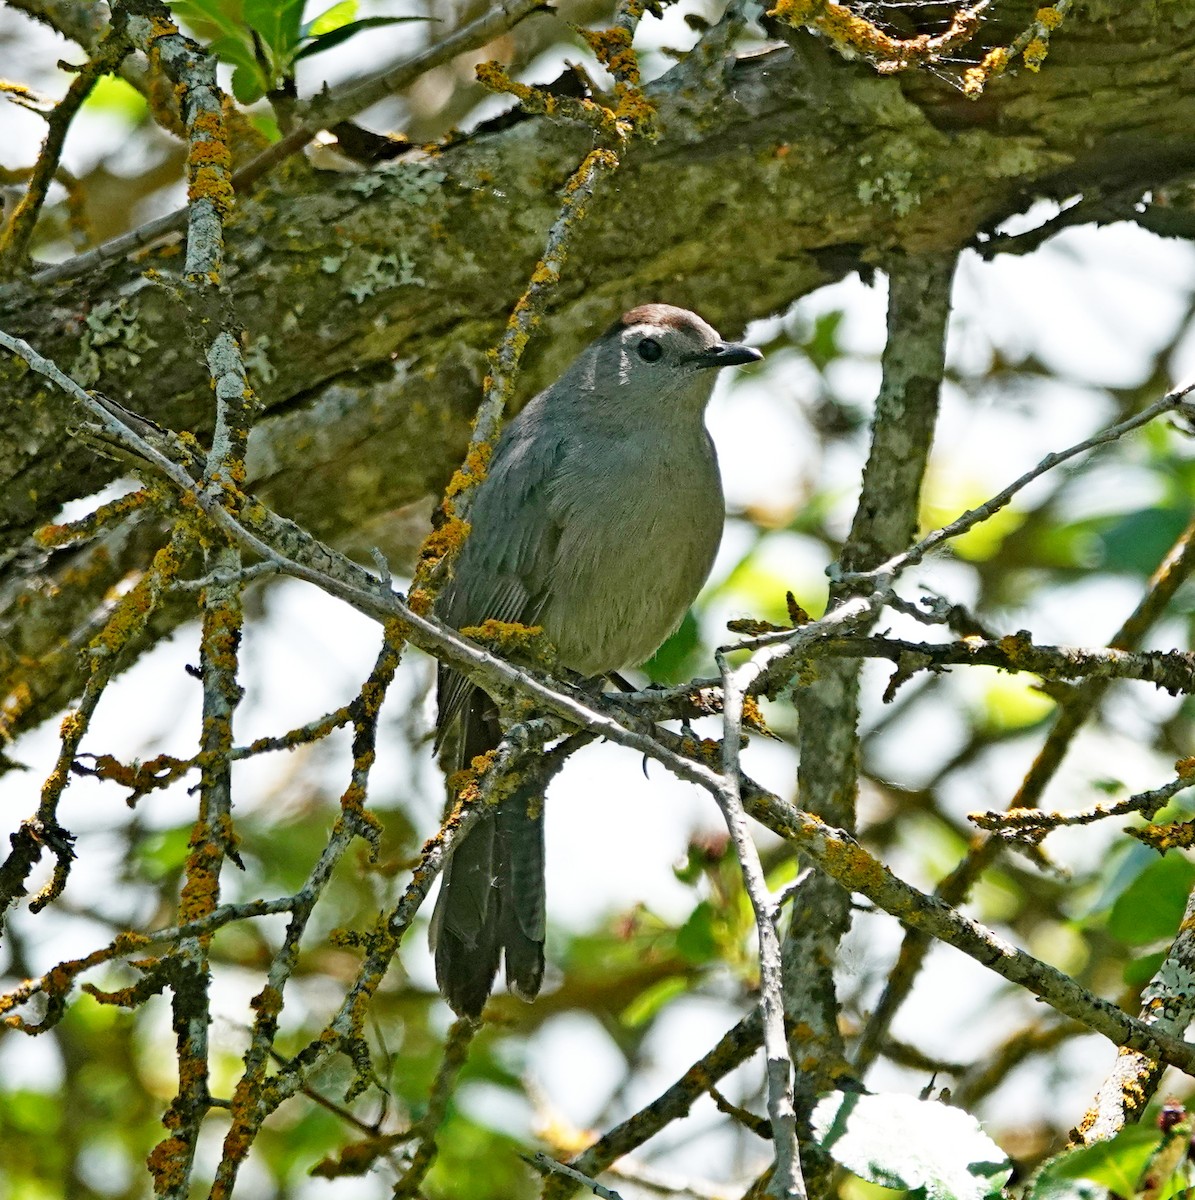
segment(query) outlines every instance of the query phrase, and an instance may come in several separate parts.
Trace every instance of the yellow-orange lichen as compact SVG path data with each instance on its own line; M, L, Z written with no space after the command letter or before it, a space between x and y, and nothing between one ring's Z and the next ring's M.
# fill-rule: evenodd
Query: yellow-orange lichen
M177 1135L171 1135L156 1145L147 1158L147 1166L153 1178L153 1187L156 1194L177 1193L183 1186L188 1158L188 1147L184 1139Z
M454 474L445 491L446 498L452 498L477 485L485 478L492 455L492 446L487 442L482 441L471 446L462 465ZM487 375L486 380L492 388L492 378Z
M1062 22L1065 16L1055 7L1044 7L1037 10L1034 20L1047 32L1055 30Z
M231 165L231 156L227 147L222 140L208 139L191 142L188 154L188 162L192 167L207 166L228 170Z
M634 86L639 84L639 69L636 55L632 47L631 32L625 28L617 26L595 31L580 30L582 36L598 59L618 81Z
M426 581L445 557L458 552L471 528L468 522L456 517L450 516L438 529L434 529L427 537L420 549L418 559L417 578ZM420 612L415 607L415 596L416 588L411 588L409 603L413 611ZM451 506L447 502L444 510L451 512Z
M85 730L85 723L80 713L76 710L71 710L63 716L60 726L60 736L63 741L72 741L81 736Z
M250 1007L260 1016L273 1019L283 1010L283 998L279 989L267 984L250 1002Z
M767 15L795 25L807 23L815 17L824 6L824 0L779 0L774 8L769 11Z
M980 95L988 82L1003 73L1009 63L1009 50L1003 46L988 52L978 67L971 68L964 73L963 90L967 98L975 99Z
M505 622L490 618L478 625L468 626L461 629L462 635L504 655L518 654L538 657L542 652L543 626L526 626L516 622Z
M226 171L209 166L198 165L190 173L188 188L188 199L192 202L207 198L221 219L231 214L234 202L234 195L232 185Z
M148 41L152 49L154 42L167 37L178 36L180 30L166 17L156 14L150 17L150 35Z
M752 696L744 696L742 704L742 713L743 723L749 728L766 735L772 736L757 699Z
M1029 41L1022 53L1022 59L1027 69L1033 72L1038 72L1048 53L1049 46L1045 39L1038 37Z

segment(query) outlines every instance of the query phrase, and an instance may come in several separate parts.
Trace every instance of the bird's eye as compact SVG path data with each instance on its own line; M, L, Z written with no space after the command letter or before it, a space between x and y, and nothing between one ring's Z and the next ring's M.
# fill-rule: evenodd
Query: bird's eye
M640 358L649 363L657 362L663 355L663 349L657 341L651 338L644 338L637 344L637 352Z

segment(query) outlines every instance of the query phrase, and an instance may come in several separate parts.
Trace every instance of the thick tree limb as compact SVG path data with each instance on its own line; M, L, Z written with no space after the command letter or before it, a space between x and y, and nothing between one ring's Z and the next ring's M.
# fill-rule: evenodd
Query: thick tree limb
M765 315L886 246L958 246L982 225L1019 209L1027 195L1093 187L1116 165L1145 186L1190 168L1194 159L1161 149L1190 124L1185 95L1126 117L1117 100L1149 93L1161 70L1180 76L1195 55L1189 25L1134 11L1087 27L1077 15L1040 76L1000 79L978 107L928 80L876 79L866 67L842 63L813 41L737 62L716 94L681 65L648 90L659 106L661 139L638 152L621 181L619 196L599 212L585 238L590 274L560 297L544 379L620 305L653 296L697 305L729 332L747 317ZM553 191L579 159L585 135L529 120L449 148L427 161L395 163L364 175L327 177L299 171L248 210L229 239L233 287L254 301L247 308L267 408L305 408L317 440L293 466L351 522L363 495L339 499L318 473L384 431L370 426L363 368L387 375L390 436L421 434L425 447L442 440L442 418L455 429L455 444L430 470L392 473L383 457L373 477L388 489L369 500L370 511L411 498L447 474L462 437L471 384L450 372L492 342L559 205ZM22 289L6 294L4 307L54 339L41 344L59 361L76 362L132 407L177 428L203 427L199 375L185 345L182 314L137 280L146 264L170 270L170 256L159 256L86 282L74 295ZM14 412L0 469L0 510L10 516L4 537L17 539L62 500L96 485L105 472L58 482L65 441L36 417L48 401L43 393L32 410ZM333 380L353 385L338 398L336 418L352 426L338 446L323 443L332 413L320 414L313 404ZM1121 57L1115 95L1106 95L1110 58ZM1099 102L1075 102L1086 79ZM434 388L419 385L428 367L438 369ZM1167 47L1146 60L1141 46ZM905 163L889 161L897 143Z
M849 569L872 565L908 545L916 529L921 486L937 416L955 258L953 253L896 259L889 275L888 332L870 451L850 536L843 549L842 562ZM831 1085L833 1070L845 1057L838 1025L833 970L839 942L849 926L849 895L834 888L824 874L814 874L794 902L786 943L786 1014L803 1035L794 1039L794 1061L813 1061L814 1068L798 1075L799 1118L806 1123L818 1096ZM827 662L812 685L797 690L801 756L797 783L802 807L846 831L854 830L858 766L858 663ZM832 611L840 611L858 599L840 585L831 592ZM811 1186L811 1195L824 1194L828 1184L824 1168L820 1184Z

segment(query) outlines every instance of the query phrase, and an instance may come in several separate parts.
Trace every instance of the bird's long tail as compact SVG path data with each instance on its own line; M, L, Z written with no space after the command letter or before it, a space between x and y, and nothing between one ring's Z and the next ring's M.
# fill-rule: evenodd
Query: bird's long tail
M519 789L482 816L456 848L445 872L431 924L437 983L453 1009L461 1015L478 1017L492 989L500 958L504 956L508 987L527 1001L538 993L543 976L545 916L543 828L543 797L535 788ZM474 690L465 701L457 760L462 766L499 744L500 732L492 702L481 690Z

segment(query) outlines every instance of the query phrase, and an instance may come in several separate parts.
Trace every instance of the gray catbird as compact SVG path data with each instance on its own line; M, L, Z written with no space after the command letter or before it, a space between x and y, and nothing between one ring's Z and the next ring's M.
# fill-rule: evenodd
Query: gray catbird
M562 665L590 678L643 662L675 630L708 575L721 537L724 508L716 455L703 422L716 368L757 361L759 350L725 342L711 326L690 311L654 303L633 309L584 350L558 381L534 398L502 434L470 512L471 531L437 607L438 616L457 629L492 619L542 626ZM515 794L482 819L457 847L446 870L431 924L437 982L454 1011L476 1017L490 994L503 950L508 986L524 999L533 999L542 983L545 922L542 795ZM438 679L438 740L454 735L450 769L459 769L498 744L501 730L493 701L458 674L441 666Z

